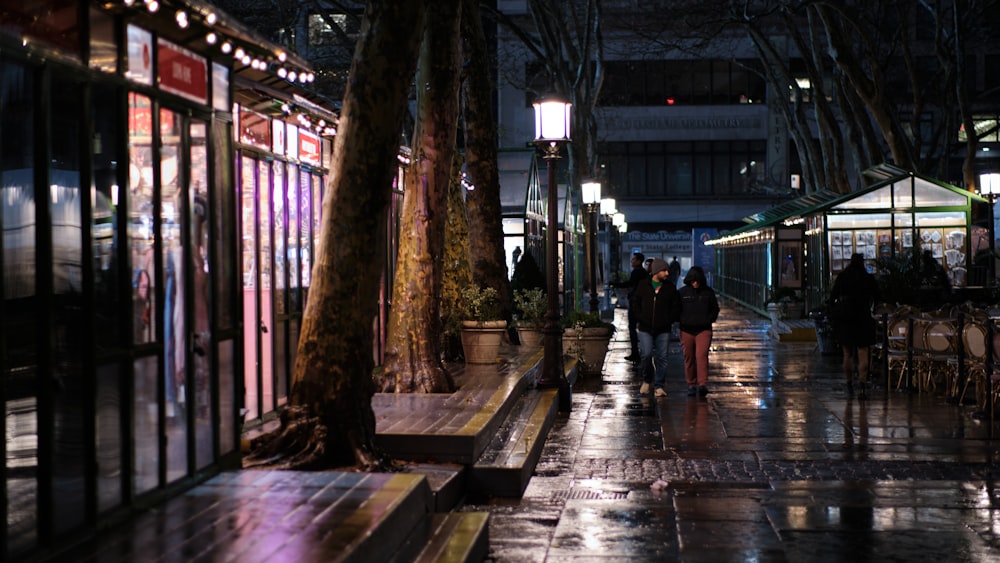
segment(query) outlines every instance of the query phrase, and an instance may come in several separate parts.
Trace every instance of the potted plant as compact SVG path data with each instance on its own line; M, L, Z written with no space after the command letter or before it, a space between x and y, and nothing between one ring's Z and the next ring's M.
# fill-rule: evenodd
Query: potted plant
M514 291L514 304L516 317L515 324L520 342L522 346L536 348L541 346L543 338L542 330L547 310L547 294L539 288L525 290L519 289Z
M563 341L564 353L577 358L580 365L580 374L598 374L602 371L604 361L615 326L611 323L602 320L597 312L572 311L563 318Z
M502 317L502 309L497 289L490 287L482 288L472 285L462 290L461 299L462 323L461 335L462 345L466 363L485 364L496 362L506 328L506 322Z

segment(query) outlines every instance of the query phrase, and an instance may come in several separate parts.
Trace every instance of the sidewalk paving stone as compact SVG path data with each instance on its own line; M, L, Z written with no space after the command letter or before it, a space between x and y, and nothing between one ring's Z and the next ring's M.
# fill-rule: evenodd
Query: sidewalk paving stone
M995 461L1000 452L1000 441L989 440L989 422L973 418L971 407L950 404L940 395L902 393L876 385L865 402L847 394L838 356L822 356L813 342L777 342L767 337L768 321L726 300L714 333L708 397L686 397L679 344L671 343L666 399L639 396L640 377L625 357L629 351L623 311L617 311L618 332L601 375L581 378L574 387L573 411L557 419L523 497L468 504L463 510L490 511L490 559L497 562L635 561L1000 561L1000 506ZM662 490L650 488L662 480Z

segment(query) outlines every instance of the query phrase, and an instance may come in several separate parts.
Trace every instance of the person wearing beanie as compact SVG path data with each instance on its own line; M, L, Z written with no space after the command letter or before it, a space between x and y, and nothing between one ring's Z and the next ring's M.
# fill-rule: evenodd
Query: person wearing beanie
M683 350L685 379L688 386L688 396L698 395L703 397L708 394L708 359L712 338L712 324L717 320L720 309L715 292L708 284L703 269L699 266L692 266L683 280L685 285L679 290L680 304L679 324L680 330L680 338Z
M643 381L639 392L644 395L649 392L651 383L656 397L666 397L665 385L668 348L672 324L677 320L680 308L678 293L674 285L669 283L668 263L659 258L654 258L650 265L650 277L640 282L634 294L640 355L640 366L646 367L651 361L652 375L648 369L642 369Z

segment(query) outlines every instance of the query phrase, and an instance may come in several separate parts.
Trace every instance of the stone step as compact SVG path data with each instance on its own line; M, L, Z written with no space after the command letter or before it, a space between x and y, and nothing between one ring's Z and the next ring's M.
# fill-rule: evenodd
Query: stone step
M536 381L541 368L541 352L510 353L504 363L495 365L467 365L452 373L460 388L451 394L410 394L376 393L371 404L376 416L376 445L397 459L468 464L474 463L485 449L506 417L518 397Z
M477 462L471 467L469 487L471 494L507 497L521 497L539 460L548 433L554 422L558 407L558 391L554 389L528 391L521 395L509 415Z
M402 471L411 474L424 475L427 479L431 489L433 497L432 511L438 513L445 513L455 509L461 505L465 496L467 469L465 465L453 464L412 463L406 465Z
M489 513L483 512L435 514L432 520L432 535L418 556L412 560L416 563L467 563L483 561L487 558L489 547L488 525Z
M52 561L138 561L171 560L190 562L238 561L242 563L285 561L338 561L349 562L390 561L409 542L427 543L432 535L432 495L427 479L423 475L339 472L311 472L268 470L246 470L223 473L81 544Z

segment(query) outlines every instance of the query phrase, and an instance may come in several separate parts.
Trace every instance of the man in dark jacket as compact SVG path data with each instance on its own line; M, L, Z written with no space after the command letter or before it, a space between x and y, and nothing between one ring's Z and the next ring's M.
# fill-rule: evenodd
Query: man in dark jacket
M639 339L640 365L645 366L651 359L653 371L652 381L648 370L643 370L643 383L640 389L641 394L648 394L652 382L656 397L666 397L665 384L668 347L672 324L678 319L680 304L677 290L669 281L668 265L664 260L657 258L652 261L650 269L651 277L639 283L633 298Z
M645 256L641 253L634 253L631 258L631 262L632 270L627 281L621 282L613 282L609 284L611 287L620 288L627 288L628 312L628 324L631 347L631 354L625 358L634 362L640 359L638 339L636 329L636 321L634 313L633 302L634 293L640 282L649 277L644 267Z

